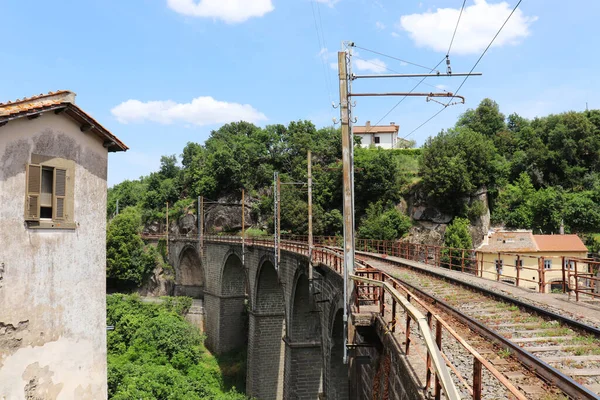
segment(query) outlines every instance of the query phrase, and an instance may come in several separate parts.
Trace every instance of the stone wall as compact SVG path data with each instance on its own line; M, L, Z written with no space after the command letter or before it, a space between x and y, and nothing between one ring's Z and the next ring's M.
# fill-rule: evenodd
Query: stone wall
M8 399L106 399L106 305L105 301L106 185L107 153L101 140L89 133L83 133L77 124L65 116L47 113L33 120L25 118L14 120L0 128L0 219L3 225L0 234L0 264L2 268L0 286L0 397ZM75 161L74 182L74 213L75 229L29 229L24 222L26 183L26 164L30 162L32 154Z

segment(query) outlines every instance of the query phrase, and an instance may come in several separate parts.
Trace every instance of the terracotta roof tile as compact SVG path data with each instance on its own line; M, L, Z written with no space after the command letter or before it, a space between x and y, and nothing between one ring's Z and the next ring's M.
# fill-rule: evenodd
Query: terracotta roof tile
M94 133L104 140L109 151L125 151L129 148L115 136L96 121L91 116L75 105L75 100L76 94L62 89L61 91L51 92L17 100L0 103L0 127L11 120L52 110L65 109L65 114L82 124L88 124Z
M559 251L566 252L564 251L577 252L586 252L589 250L578 236L573 234L566 234L564 235L533 235L536 243L540 251Z

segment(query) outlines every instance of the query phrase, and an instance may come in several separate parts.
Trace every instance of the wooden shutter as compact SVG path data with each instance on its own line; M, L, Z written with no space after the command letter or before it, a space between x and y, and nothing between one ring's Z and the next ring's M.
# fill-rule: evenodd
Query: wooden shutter
M26 195L26 203L25 220L38 221L40 217L40 205L41 181L41 171L42 169L40 165L32 164L27 165L26 181L27 192Z
M65 169L55 168L54 175L54 196L53 213L54 211L53 219L60 220L64 220L66 217L66 190L67 172Z

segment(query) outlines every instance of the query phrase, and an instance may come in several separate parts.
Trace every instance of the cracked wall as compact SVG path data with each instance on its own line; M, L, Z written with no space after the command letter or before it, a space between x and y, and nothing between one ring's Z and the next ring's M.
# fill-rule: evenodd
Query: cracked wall
M0 239L0 400L27 399L45 400L56 399L106 399L105 228L107 151L95 134L81 132L78 125L67 117L49 112L34 120L23 118L12 121L0 128L0 217L2 224ZM75 161L75 180L74 217L77 227L73 230L36 230L27 228L24 222L25 192L25 166L31 159L31 154L63 158Z

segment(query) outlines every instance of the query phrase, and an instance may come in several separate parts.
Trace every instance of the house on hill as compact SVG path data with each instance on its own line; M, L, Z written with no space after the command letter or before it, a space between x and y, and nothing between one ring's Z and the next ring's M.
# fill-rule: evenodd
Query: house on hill
M480 246L476 250L476 256L479 275L485 278L503 281L536 290L541 289L545 292L549 292L553 289L562 289L563 275L563 266L566 273L577 267L578 272L587 272L588 267L586 263L577 260L587 259L588 249L577 235L570 234L554 235L535 235L530 231L523 230L511 231L498 230L487 234Z
M0 395L7 399L107 399L106 333L106 209L108 152L127 151L127 146L75 104L75 92L59 91L0 104L0 220L3 226L0 235Z
M361 147L368 147L371 145L385 149L392 149L396 148L398 141L399 126L392 122L390 125L375 126L371 126L370 121L367 121L365 126L353 126L352 130L353 134L361 139Z

